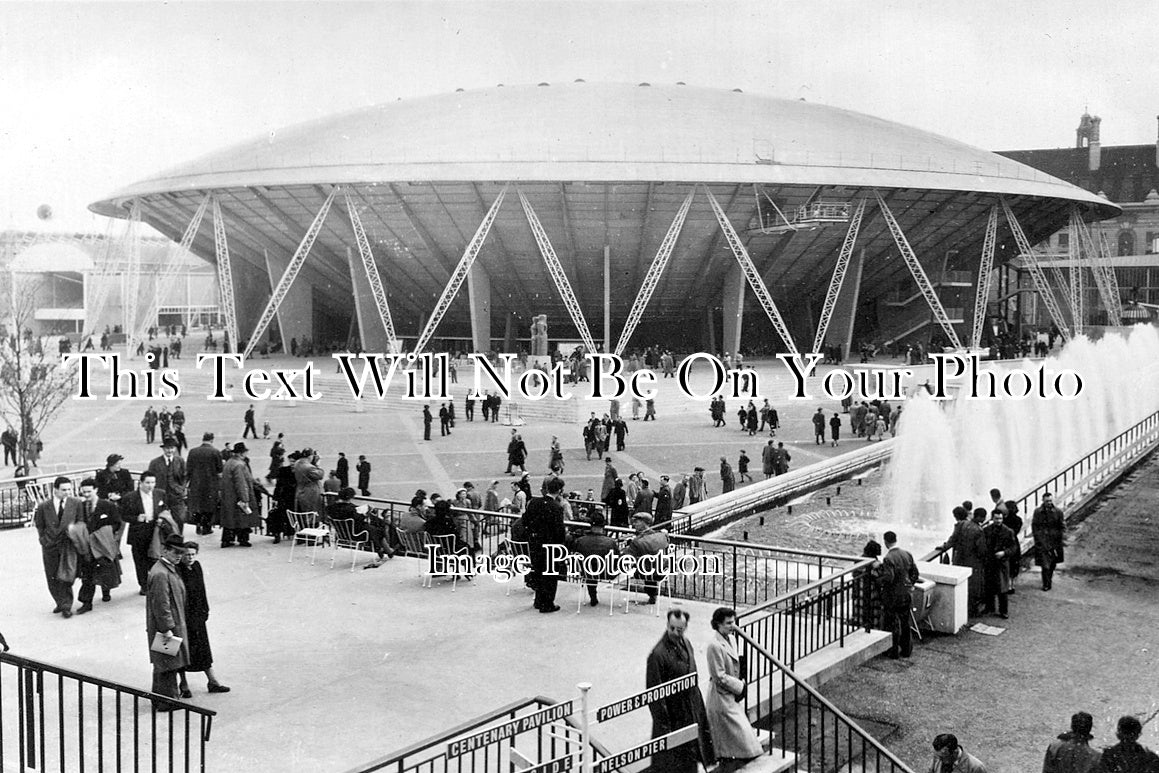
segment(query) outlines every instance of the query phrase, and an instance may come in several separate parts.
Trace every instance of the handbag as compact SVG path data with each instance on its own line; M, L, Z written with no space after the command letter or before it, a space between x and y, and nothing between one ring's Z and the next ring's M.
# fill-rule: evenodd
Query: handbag
M169 656L176 656L184 639L174 636L167 640L161 632L156 632L149 650Z

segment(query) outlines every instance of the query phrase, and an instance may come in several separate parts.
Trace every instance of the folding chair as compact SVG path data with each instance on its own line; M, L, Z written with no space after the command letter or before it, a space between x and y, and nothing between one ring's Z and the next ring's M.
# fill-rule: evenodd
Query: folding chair
M429 543L429 535L425 532L408 532L400 530L398 536L406 555L418 558L417 564L418 574L423 580L423 586L427 586L427 580L423 573L427 563L427 556L426 547Z
M530 551L529 542L512 540L508 539L507 543L509 552L513 557L526 556L530 561ZM507 583L506 595L510 596L513 579Z
M341 519L330 521L334 530L332 542L332 555L330 569L334 567L338 548L349 549L352 554L351 573L355 568L358 551L371 548L369 534L366 530L354 532L354 519Z
M317 512L313 511L303 512L287 511L287 515L294 530L294 534L291 544L289 562L293 562L293 554L296 544L300 541L307 545L312 547L311 560L312 566L315 562L317 547L329 538L329 531L321 522Z
M468 555L466 548L461 548L456 549L458 538L456 534L445 534L443 535L430 535L430 540L439 546L439 553L447 556L458 555ZM452 590L454 593L457 589L457 582L460 577L459 573L456 572L452 574ZM433 575L429 575L428 587L433 587ZM462 577L466 580L470 579L469 574Z
M633 590L633 586L638 586L637 591L647 593L647 585L648 581L635 575L628 575L623 591L625 596L625 603L624 614L628 613L629 607L632 602L630 594ZM667 594L670 608L671 604L671 592L668 575L662 575L656 580L657 592L657 602L654 606L654 616L659 617L660 613L659 598Z

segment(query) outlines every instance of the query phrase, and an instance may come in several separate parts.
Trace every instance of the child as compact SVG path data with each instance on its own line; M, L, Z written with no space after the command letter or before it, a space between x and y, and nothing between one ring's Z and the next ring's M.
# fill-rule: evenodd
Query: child
M271 431L271 427L269 421L264 421L263 426L263 439L267 439L270 435Z
M748 465L750 460L745 451L742 450L739 457L737 467L740 482L742 482L747 478L749 482L753 482L753 478L748 472Z

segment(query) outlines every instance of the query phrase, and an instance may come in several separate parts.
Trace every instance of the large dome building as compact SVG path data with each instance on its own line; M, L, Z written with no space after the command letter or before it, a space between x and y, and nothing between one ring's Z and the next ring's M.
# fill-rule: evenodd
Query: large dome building
M163 233L179 240L211 193L213 200L191 241L191 251L211 262L227 257L239 337L252 340L276 320L281 337L345 342L355 328L365 350L386 350L388 323L407 350L422 336L426 348L502 348L525 336L532 316L547 314L552 340L589 340L612 349L657 343L722 350L811 350L823 315L831 344L874 338L879 342L953 333L967 345L990 212L998 212L994 264L1001 265L1019 252L1003 203L1033 245L1067 224L1073 208L1087 222L1118 213L1106 199L1007 158L919 130L846 110L746 93L677 85L575 83L492 88L391 102L296 126L186 163L131 185L90 206L97 213L124 218L133 213ZM844 283L830 294L831 276L842 252ZM376 304L374 278L384 290ZM631 317L631 340L621 340ZM360 246L355 223L368 237Z

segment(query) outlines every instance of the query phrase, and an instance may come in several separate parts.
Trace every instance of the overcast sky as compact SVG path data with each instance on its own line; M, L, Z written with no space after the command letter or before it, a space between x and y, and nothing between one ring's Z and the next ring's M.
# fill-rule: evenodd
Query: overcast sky
M1154 143L1159 102L1159 58L1154 37L1159 15L1157 0L1028 0L992 2L597 2L593 1L475 2L276 3L0 3L0 226L105 229L105 221L87 213L87 204L128 183L207 152L284 126L380 101L506 83L597 81L672 83L733 88L843 107L902 122L989 149L1070 147L1083 108L1102 117L1103 145ZM34 214L41 203L53 207L53 221L40 224Z

